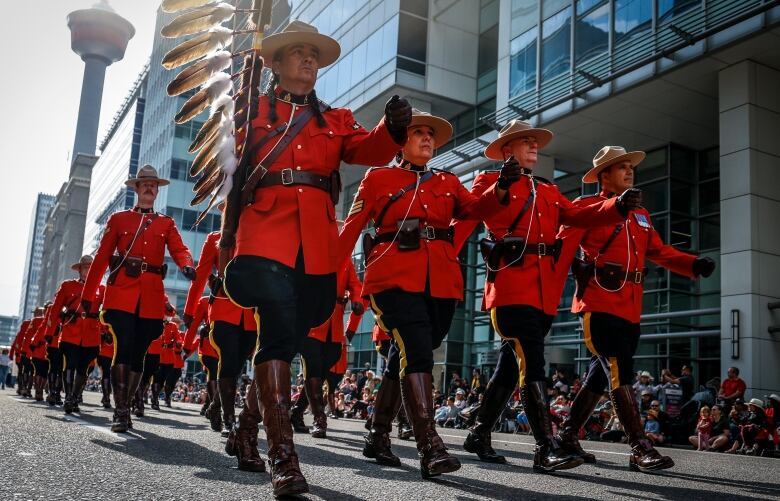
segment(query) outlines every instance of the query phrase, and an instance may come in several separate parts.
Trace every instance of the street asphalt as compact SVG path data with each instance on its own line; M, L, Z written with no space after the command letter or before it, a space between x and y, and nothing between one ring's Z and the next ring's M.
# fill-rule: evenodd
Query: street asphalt
M658 474L645 474L628 471L627 445L583 441L584 447L597 455L598 463L555 474L536 474L531 468L533 441L528 435L494 434L494 447L509 457L510 465L493 465L482 463L461 448L466 431L449 429L439 430L450 449L463 463L460 471L431 480L421 480L414 442L393 439L393 449L404 463L398 468L380 466L361 456L363 422L342 419L329 421L328 438L316 440L307 435L295 435L302 468L312 490L304 499L352 500L591 499L686 499L729 500L780 499L780 460L700 452L678 448L661 450L675 459L676 467ZM17 397L12 390L0 391L0 501L12 500L193 499L207 500L272 499L269 474L237 471L235 460L224 453L224 438L210 430L197 405L177 404L159 411L147 410L147 417L134 420L135 430L130 434L113 435L109 430L111 412L99 406L100 394L87 392L81 413L66 417L61 409ZM265 458L264 431L259 444Z

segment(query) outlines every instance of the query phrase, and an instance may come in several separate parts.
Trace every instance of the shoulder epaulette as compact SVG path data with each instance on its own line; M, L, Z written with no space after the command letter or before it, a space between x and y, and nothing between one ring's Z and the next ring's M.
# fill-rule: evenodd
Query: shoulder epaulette
M380 166L370 167L367 172L367 173L372 172L378 170L387 169L391 169L397 166L393 165L389 165L387 166Z
M169 215L163 213L157 212L155 213L159 216L165 217L169 219L173 219L173 217Z
M574 199L576 200L573 201L577 201L589 198L597 197L601 194L595 193L597 194L582 195Z
M431 168L429 169L433 172L439 173L452 175L457 177L453 172L437 168Z

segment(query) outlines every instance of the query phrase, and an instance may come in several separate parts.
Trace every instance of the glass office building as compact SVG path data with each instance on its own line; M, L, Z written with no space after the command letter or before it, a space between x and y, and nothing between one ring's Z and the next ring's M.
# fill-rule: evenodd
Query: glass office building
M741 368L752 393L779 389L780 377L773 369L780 360L778 281L762 277L780 276L780 243L760 229L780 215L780 177L780 150L763 130L779 130L780 51L777 7L762 0L494 0L448 2L305 0L291 2L291 17L309 22L340 41L343 54L338 62L320 72L317 89L320 97L333 105L351 107L359 122L369 128L381 117L385 101L394 93L408 97L417 108L447 117L455 127L454 139L440 148L430 165L456 172L467 187L480 169L491 167L481 152L508 120L519 118L553 130L557 137L540 155L537 172L555 181L570 199L597 189L579 181L600 146L614 144L649 152L636 177L655 225L664 240L679 249L713 257L719 265L713 277L693 282L648 263L642 334L635 367L658 375L665 366L677 372L683 363L692 363L698 384L723 373L730 364ZM442 385L453 370L466 374L475 366L489 373L495 365L499 341L481 307L484 268L476 251L477 231L460 256L467 289L445 344L437 351L434 377ZM559 366L570 374L581 373L588 358L577 319L568 310L574 285L569 281L547 344L549 370ZM379 364L369 337L373 319L367 314L350 349L350 367ZM342 171L346 183L339 212L344 215L365 170L347 165ZM354 259L360 269L361 249L358 243Z

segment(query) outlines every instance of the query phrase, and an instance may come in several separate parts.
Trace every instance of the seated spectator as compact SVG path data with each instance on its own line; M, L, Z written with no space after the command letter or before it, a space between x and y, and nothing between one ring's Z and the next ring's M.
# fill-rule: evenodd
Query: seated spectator
M458 417L458 410L455 404L455 397L448 397L446 406L441 407L435 417L438 426L454 428Z
M558 368L552 378L553 382L553 388L555 391L554 396L565 395L569 393L569 386L564 373Z
M524 410L521 409L517 414L516 419L517 425L516 432L520 433L520 432L528 434L531 432L529 422Z
M656 419L659 423L661 431L664 435L668 435L669 431L668 429L670 416L663 410L662 411L661 405L659 400L652 400L650 404L650 410L656 410Z
M763 450L767 448L769 444L769 433L768 424L764 409L764 402L756 398L752 398L748 403L748 408L749 412L746 423L741 426L743 444L743 448L742 452L748 455L754 455L758 456L762 454Z
M735 453L742 448L743 442L742 443L741 426L747 423L748 413L747 407L741 399L737 399L729 413L729 430L730 436L733 440L731 447L725 453Z
M770 433L776 449L780 444L780 430L778 429L780 426L780 396L773 394L768 397L768 405L765 413L769 426Z
M465 392L462 388L457 390L456 390L454 402L456 408L460 411L464 410L467 405L465 398Z
M434 404L436 408L440 407L446 403L445 397L440 390L436 389L434 391Z
M657 419L657 411L650 409L647 413L645 424L645 436L654 444L660 444L664 442L664 435L661 433L660 424Z
M644 418L646 418L648 411L651 409L651 405L653 401L653 394L650 390L646 389L641 392L641 397L638 403L641 416Z
M653 384L651 375L648 371L644 371L640 373L638 380L634 384L633 386L638 400L644 392L649 390L651 398L651 400L656 398L658 390L661 388Z
M728 419L723 413L720 407L716 405L710 410L711 424L711 428L709 440L702 449L700 449L700 442L698 434L689 437L690 443L697 449L701 450L719 451L724 449L728 446L730 438Z
M473 394L480 394L484 391L484 387L482 383L481 374L480 369L476 368L472 370L471 392Z
M746 384L739 376L739 369L736 367L730 367L727 372L727 378L722 381L720 390L718 393L718 397L724 401L726 410L732 408L731 407L737 399L743 399L746 388Z
M454 395L458 388L460 388L462 383L460 375L455 371L453 371L451 381L450 380L448 395Z

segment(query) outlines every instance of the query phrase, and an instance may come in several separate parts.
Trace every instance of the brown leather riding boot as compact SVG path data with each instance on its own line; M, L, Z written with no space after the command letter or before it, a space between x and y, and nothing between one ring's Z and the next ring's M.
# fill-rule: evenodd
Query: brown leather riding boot
M421 474L423 478L428 478L442 474L457 471L461 466L459 460L448 453L447 449L435 428L432 389L432 375L428 373L412 373L404 376L401 381L401 387L402 397L407 416L411 422L420 458Z
M646 437L641 423L641 419L633 387L628 385L623 385L611 391L611 396L618 418L624 429L631 449L631 454L629 460L629 465L632 470L646 472L670 468L674 466L674 461L669 457L660 454Z
M601 397L601 394L594 392L583 386L576 396L570 410L570 413L560 427L556 437L559 442L562 449L568 453L576 455L580 457L587 463L595 463L596 459L594 455L583 450L578 439L579 432L592 414Z
M477 454L480 460L485 462L503 464L507 462L505 457L496 453L492 446L492 431L505 408L510 397L514 391L514 387L505 386L492 382L489 382L478 410L475 421L464 443L464 449L469 452Z
M130 421L130 413L128 405L130 364L118 364L111 367L111 382L113 390L115 408L111 430L113 432L127 432L131 426Z
M254 375L261 404L263 408L263 419L265 426L268 445L268 453L274 494L276 497L298 495L309 491L308 485L300 469L297 455L295 451L293 440L293 432L289 416L290 407L291 385L290 364L280 360L271 360L256 365Z
M222 409L223 419L223 426L221 433L223 437L227 437L234 426L236 421L235 414L235 400L237 389L236 379L224 377L218 380L218 389L220 401ZM257 402L255 394L255 404Z
M207 411L206 416L208 417L210 424L212 430L216 432L222 432L222 409L217 380L207 381L207 391L211 398L211 402Z
M327 417L324 408L324 401L321 378L307 378L305 382L305 388L314 420L310 433L313 438L326 438L327 422Z
M35 375L34 378L34 383L35 401L40 402L44 400L43 393L43 389L46 383L46 377Z
M374 403L374 411L369 432L364 438L363 456L376 459L378 464L392 466L400 466L402 461L391 451L391 442L389 436L392 429L392 422L400 404L401 400L400 382L384 376Z
M573 468L581 465L585 462L581 457L565 452L560 446L557 440L553 435L550 420L549 407L546 400L547 390L546 382L541 381L536 381L525 384L521 389L521 395L525 411L536 443L533 467L536 471L548 472Z
M238 426L232 427L229 431L225 449L228 455L237 457L239 469L243 471L260 472L265 472L265 466L257 447L257 438L259 431L260 414L255 386L253 383L247 393L246 404L238 418Z
M309 405L309 403L305 390L300 392L297 401L292 405L292 409L290 414L291 424L295 433L303 433L307 434L311 432L305 424L304 419L304 414L306 409Z

